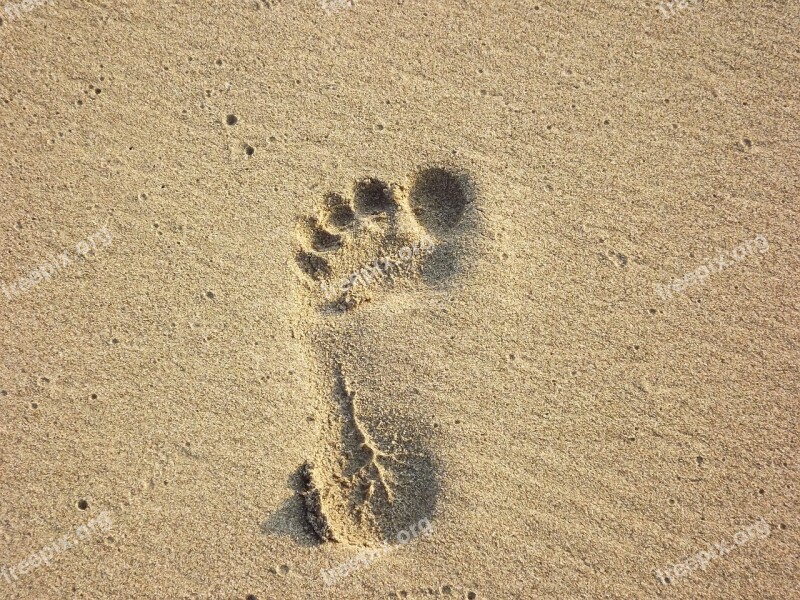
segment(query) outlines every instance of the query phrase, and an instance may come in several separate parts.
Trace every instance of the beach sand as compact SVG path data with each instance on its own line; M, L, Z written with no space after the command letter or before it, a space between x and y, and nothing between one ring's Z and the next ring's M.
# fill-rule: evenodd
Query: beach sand
M789 2L548 2L259 0L151 3L25 0L0 6L0 144L3 152L0 264L0 598L445 599L787 599L800 597L798 386L798 185L800 5Z

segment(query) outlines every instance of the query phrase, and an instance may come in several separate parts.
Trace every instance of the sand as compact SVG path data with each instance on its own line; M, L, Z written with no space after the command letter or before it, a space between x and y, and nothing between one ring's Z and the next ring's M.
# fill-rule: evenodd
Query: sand
M0 273L0 598L362 599L380 598L559 599L743 598L783 600L800 597L798 393L798 185L800 6L790 2L549 2L252 0L156 3L27 1L0 6L0 146L3 150Z

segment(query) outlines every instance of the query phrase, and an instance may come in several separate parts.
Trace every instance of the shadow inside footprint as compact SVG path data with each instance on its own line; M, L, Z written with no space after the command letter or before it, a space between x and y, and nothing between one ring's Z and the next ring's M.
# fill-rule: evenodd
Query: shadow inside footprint
M354 190L354 205L357 212L362 215L372 215L391 212L395 208L395 204L390 187L385 183L375 178L366 178L356 183Z
M391 544L402 542L398 535L410 527L423 520L433 521L440 491L439 470L431 453L419 440L406 445L404 453L395 462L393 470L393 478L396 501L390 506L386 506L382 515L377 524L383 540Z
M344 229L351 226L355 219L355 214L352 207L346 198L336 193L328 193L325 198L325 205L328 211L327 224L337 229Z
M342 241L341 236L330 232L320 227L315 225L312 230L311 244L314 249L319 252L329 252L337 250L342 246Z
M438 237L444 237L459 224L469 203L473 200L472 186L466 175L447 170L442 168L435 167L426 169L417 175L410 193L410 201L412 209L418 221L424 228Z
M421 171L415 178L409 196L410 207L420 225L437 237L441 242L429 258L423 275L429 284L435 285L449 278L460 270L459 256L463 255L457 243L456 234L461 230L467 208L474 201L475 193L474 184L466 174L438 167L433 167Z

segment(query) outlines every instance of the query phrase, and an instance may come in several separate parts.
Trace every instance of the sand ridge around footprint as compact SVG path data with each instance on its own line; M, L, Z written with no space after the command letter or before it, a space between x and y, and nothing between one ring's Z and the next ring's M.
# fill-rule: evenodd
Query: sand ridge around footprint
M356 374L365 357L358 357L358 345L350 340L363 314L358 307L366 301L379 302L384 295L407 289L421 293L453 276L457 255L453 242L467 208L474 199L474 188L467 174L434 166L418 172L407 187L370 177L356 181L351 198L332 192L326 195L316 213L299 222L296 261L313 310L308 317L314 357L325 373L321 395L328 399L319 403L320 443L308 452L309 459L298 469L306 523L320 541L369 546L393 539L397 533L416 521L434 516L441 472L430 449L428 426L384 403L384 397L361 397Z

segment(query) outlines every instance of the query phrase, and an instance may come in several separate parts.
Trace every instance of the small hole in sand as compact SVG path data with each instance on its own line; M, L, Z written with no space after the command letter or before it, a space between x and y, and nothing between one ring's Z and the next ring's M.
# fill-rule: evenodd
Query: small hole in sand
M84 499L82 499L78 501L77 505L80 510L87 510L89 505L88 506L88 502Z
M255 150L252 146L247 145L245 148L245 152L248 156L252 156L254 154Z
M207 291L205 294L208 299L214 299L215 297L215 295L213 291Z
M91 394L91 399L96 400L98 397L96 393Z
M235 115L231 114L227 115L226 120L227 125L232 126L236 125L238 121L238 119Z

